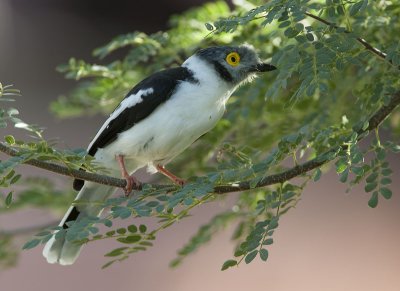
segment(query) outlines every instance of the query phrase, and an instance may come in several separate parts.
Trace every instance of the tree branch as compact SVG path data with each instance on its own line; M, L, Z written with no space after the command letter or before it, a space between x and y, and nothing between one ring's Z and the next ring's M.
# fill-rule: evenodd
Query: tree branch
M327 159L323 159L319 156L311 160L279 173L270 175L265 177L254 186L256 187L251 187L250 181L244 181L230 185L215 186L214 193L221 194L246 190L263 187L287 181L295 177L299 176L319 167L329 162ZM111 186L122 188L126 188L126 181L123 179L71 169L56 163L32 159L25 162L27 164L63 175ZM357 133L361 135L377 128L390 114L400 103L400 91L395 93L387 104L382 106L369 120L369 124L367 130L361 130ZM10 156L18 156L18 151L3 143L0 143L0 150ZM171 188L171 185L148 184L152 187L158 189L166 189ZM324 154L335 151L337 149L331 149Z
M379 57L383 59L386 59L386 54L378 49L369 44L366 40L362 39L364 38L356 37L357 41L361 43L365 48L373 53ZM327 25L335 28L336 29L340 27L337 25L308 12L305 12L306 15L318 21ZM347 33L351 33L350 31L346 30L343 32ZM393 64L392 61L389 61L390 64Z
M79 179L95 182L101 184L109 185L122 188L126 187L126 182L125 180L112 177L73 169L68 168L59 164L51 162L42 161L35 159L31 159L25 162L26 164L49 171L57 173L63 175L73 177ZM10 156L18 156L19 152L11 147L2 142L0 144L0 151L5 153Z
M301 175L306 173L323 165L329 162L329 160L325 159L320 160L320 156L313 159L302 164L296 166L280 173L267 176L257 183L254 188L258 188L284 182ZM387 105L384 105L368 120L369 124L367 130L361 130L358 132L358 136L375 129L381 124L400 103L400 91L397 91L392 97ZM218 186L214 188L215 193L223 193L247 190L251 189L249 181L241 182L234 186ZM323 155L336 150L332 149L323 154ZM359 139L360 140L366 136Z

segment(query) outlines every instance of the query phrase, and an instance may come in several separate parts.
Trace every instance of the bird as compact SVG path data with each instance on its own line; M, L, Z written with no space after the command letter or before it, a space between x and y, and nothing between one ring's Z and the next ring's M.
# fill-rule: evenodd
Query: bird
M164 167L198 139L213 128L225 112L228 99L239 86L254 79L257 74L278 69L273 65L262 61L253 46L246 44L236 46L216 46L200 49L183 62L181 66L170 68L154 73L134 86L106 120L88 146L87 152L100 165L107 169L107 174L116 177L120 175L128 182L124 193L129 194L133 188L140 188L140 183L132 174L139 169L146 166L150 173L160 172L177 184L182 185L186 182L169 171ZM59 226L67 230L71 224L86 217L100 216L103 209L96 202L105 200L117 190L115 187L74 179L74 189L78 191L76 200L85 201L85 205L72 205L66 213ZM43 255L49 263L57 263L61 265L72 265L79 256L82 246L67 240L65 234L56 236L57 230L43 248Z

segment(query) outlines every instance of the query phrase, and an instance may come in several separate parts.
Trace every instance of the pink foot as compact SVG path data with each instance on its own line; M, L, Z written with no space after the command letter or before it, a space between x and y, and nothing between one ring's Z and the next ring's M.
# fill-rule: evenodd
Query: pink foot
M173 174L167 170L162 166L161 165L157 165L156 167L158 171L167 177L171 180L176 184L180 186L183 186L186 182L185 180L178 177Z
M141 184L137 179L132 176L129 175L126 169L124 161L124 156L122 155L116 155L116 158L119 164L121 172L122 177L126 179L127 184L124 190L125 194L125 195L127 198L134 188L137 189L141 189Z

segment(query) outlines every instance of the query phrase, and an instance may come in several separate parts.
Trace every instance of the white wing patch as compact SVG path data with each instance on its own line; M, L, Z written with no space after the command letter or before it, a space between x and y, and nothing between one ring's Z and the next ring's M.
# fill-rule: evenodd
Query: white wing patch
M108 122L114 119L122 112L127 108L133 107L134 106L139 103L143 102L143 98L141 97L144 97L154 92L153 88L149 88L147 89L143 89L139 90L136 94L132 94L125 98L110 116Z
M91 148L93 144L97 139L103 131L105 129L109 127L109 123L116 118L126 109L134 106L139 103L143 102L143 97L153 93L155 89L151 88L146 88L148 89L143 89L139 90L136 94L132 94L122 100L122 101L119 105L112 113L97 133L89 145L88 148L89 149Z

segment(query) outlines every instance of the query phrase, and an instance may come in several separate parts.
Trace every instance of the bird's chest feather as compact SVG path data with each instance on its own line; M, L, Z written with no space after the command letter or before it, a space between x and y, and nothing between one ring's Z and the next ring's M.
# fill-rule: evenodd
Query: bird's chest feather
M153 153L157 156L175 156L189 146L202 135L212 129L223 114L225 110L225 103L230 94L225 88L218 87L218 84L210 83L207 86L200 84L188 83L181 84L174 97L167 101L155 116L159 118L157 122L159 125L158 132L154 139L154 149Z
M174 125L179 129L184 131L193 132L193 134L202 134L206 131L210 130L222 116L225 110L225 103L230 94L224 87L219 87L218 84L208 83L206 86L203 81L199 84L183 84L176 96L167 102L168 110L171 114L170 118L176 119L177 124Z
M188 83L186 82L179 84L174 95L158 108L147 118L129 130L121 134L118 140L116 148L120 149L121 153L128 157L146 162L161 160L167 160L172 158L180 153L189 146L202 135L212 129L223 114L225 110L225 103L231 93L228 89L214 80L208 82Z

